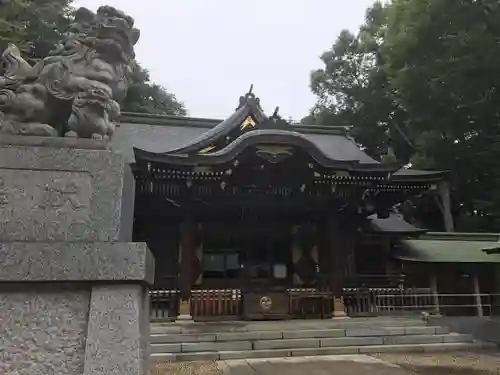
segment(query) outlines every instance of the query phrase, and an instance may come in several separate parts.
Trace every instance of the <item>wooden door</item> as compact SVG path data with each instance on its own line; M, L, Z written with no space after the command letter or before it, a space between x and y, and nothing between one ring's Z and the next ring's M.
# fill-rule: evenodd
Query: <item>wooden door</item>
M289 297L287 291L287 283L289 278L290 268L283 256L284 252L289 252L289 247L285 249L286 241L282 240L273 240L263 241L262 238L251 242L246 251L245 278L245 282L243 286L243 314L246 319L254 320L283 319L289 317Z

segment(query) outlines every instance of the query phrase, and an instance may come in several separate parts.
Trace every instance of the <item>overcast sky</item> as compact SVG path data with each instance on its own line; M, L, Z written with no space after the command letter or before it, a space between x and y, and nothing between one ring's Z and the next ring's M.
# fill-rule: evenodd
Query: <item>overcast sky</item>
M94 11L101 5L112 5L126 12L136 20L136 25L141 31L141 37L136 47L136 55L141 64L150 71L152 80L162 85L185 103L191 116L201 117L224 118L231 114L238 102L239 97L248 91L250 84L254 84L254 93L260 97L263 108L268 113L278 106L283 117L298 120L307 114L315 99L309 88L310 71L322 67L319 57L321 53L330 48L339 32L345 28L355 31L363 21L365 10L374 0L155 0L76 0L74 6L84 6Z

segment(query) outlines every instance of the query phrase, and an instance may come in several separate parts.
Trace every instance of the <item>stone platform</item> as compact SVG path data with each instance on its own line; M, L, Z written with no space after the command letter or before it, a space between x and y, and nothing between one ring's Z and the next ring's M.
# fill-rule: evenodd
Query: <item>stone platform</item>
M470 335L451 333L448 328L439 326L428 326L419 318L354 318L346 320L317 320L270 322L229 322L178 324L153 324L151 328L152 335L150 336L152 359L188 361L197 360L218 360L284 357L294 357L351 354L389 352L428 352L485 348L489 346L474 341Z

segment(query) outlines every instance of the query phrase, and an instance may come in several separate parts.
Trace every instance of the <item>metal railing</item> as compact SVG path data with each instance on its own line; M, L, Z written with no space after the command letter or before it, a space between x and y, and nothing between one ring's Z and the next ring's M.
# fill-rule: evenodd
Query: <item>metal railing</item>
M432 297L430 297L430 289L410 288L406 289L394 288L343 288L343 297L347 315L352 316L375 316L383 314L394 313L401 311L401 306L412 306L417 310L432 304Z
M499 305L500 299L500 294L467 294L453 293L447 294L441 293L417 294L413 296L420 303L415 303L411 300L400 299L401 296L397 294L377 295L377 303L380 307L380 313L389 315L425 312L432 314L439 314L445 316L491 316ZM385 301L397 301L397 303L389 304Z

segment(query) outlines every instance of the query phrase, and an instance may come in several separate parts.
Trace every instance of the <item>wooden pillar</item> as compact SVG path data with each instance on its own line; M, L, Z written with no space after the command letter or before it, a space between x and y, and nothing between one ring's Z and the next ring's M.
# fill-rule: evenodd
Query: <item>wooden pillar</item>
M294 287L300 287L303 285L303 281L300 277L297 271L297 264L299 263L302 253L299 237L299 232L300 228L299 224L294 226L293 225L291 230L292 234L292 238L291 251L293 267L293 274L292 279Z
M354 233L349 233L352 231L346 229L347 226L341 225L339 216L330 216L328 220L327 232L330 267L329 268L329 279L330 289L333 295L333 317L336 318L346 317L345 309L342 292L345 280L345 269L348 255L352 246L354 246Z
M478 273L476 270L473 274L473 285L474 295L477 312L477 316L482 317L483 315L483 311L481 294L479 282Z
M194 273L193 267L196 248L195 247L196 225L191 215L187 215L184 221L180 224L179 259L180 265L179 269L180 293L180 298L179 315L178 320L192 320L191 311L191 291Z
M432 267L431 273L430 274L430 278L429 283L430 281L430 287L432 295L432 299L434 307L434 314L436 315L440 315L440 311L439 300L438 292L437 277L435 267Z

